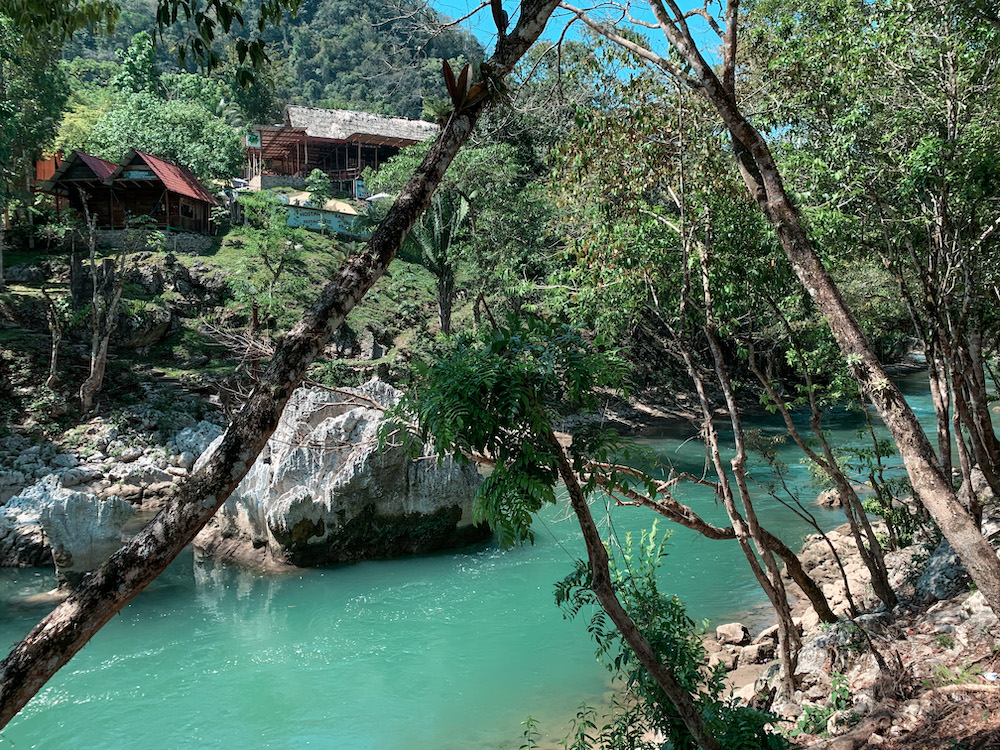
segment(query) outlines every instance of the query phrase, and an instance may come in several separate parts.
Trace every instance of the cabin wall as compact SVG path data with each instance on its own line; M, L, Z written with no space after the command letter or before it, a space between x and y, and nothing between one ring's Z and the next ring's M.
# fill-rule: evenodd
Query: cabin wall
M98 226L104 229L123 229L129 217L151 216L156 227L203 233L208 233L210 229L210 206L203 202L165 191L162 187L143 186L129 189L120 188L87 196L91 213L97 217ZM83 215L83 207L79 195L71 191L69 198L70 207Z
M96 220L98 227L107 227L114 226L114 203L111 190L107 188L96 188L89 186L85 190L87 207L90 213ZM84 202L79 191L70 187L67 199L70 209L77 212L82 220L85 216Z

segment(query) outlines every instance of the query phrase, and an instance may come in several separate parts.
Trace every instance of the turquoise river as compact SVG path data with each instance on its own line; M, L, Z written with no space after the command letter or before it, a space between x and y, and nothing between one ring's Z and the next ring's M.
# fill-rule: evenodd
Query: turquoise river
M454 553L262 576L217 563L195 562L188 552L112 621L39 694L0 735L0 748L67 750L321 748L344 750L490 750L519 747L524 718L533 716L550 739L559 740L580 704L600 705L607 701L608 675L596 662L584 619L565 621L553 602L553 584L571 571L573 558L584 554L577 526L562 504L545 510L537 522L536 544L504 552L491 543ZM692 616L720 623L736 616L762 619L763 598L734 542L711 542L680 528L673 533L663 571L664 588L684 599ZM10 647L48 610L28 598L53 588L53 577L45 571L0 569L0 641ZM701 474L705 456L691 426L676 423L643 440L665 462ZM795 547L809 529L758 487L758 509L766 523ZM650 526L655 515L642 508L618 508L609 516L597 500L594 512L620 536ZM784 448L790 487L809 503L818 492L794 451ZM687 488L681 497L717 522L725 518L705 488ZM833 414L829 423L836 442L856 441L859 415ZM902 381L923 420L931 415L919 375ZM747 425L767 433L780 431L774 419L758 418ZM840 524L840 514L814 509L825 528ZM757 463L753 475L766 486L767 466Z

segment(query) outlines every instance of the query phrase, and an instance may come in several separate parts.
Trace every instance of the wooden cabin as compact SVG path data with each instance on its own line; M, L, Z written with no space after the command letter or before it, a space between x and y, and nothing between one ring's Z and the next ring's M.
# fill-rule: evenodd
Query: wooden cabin
M73 151L69 156L62 160L46 179L42 180L38 189L64 199L69 208L84 216L84 202L100 228L111 227L114 199L111 188L107 181L118 167L115 163L78 151Z
M145 216L151 217L158 228L207 233L210 229L211 208L219 203L190 171L147 153L132 149L120 165L77 151L72 152L41 186L42 191L66 198L70 208L84 215L84 201L101 229L124 229L129 219Z
M320 169L330 177L335 190L361 198L360 174L368 167L376 169L404 147L428 140L440 131L438 126L427 122L345 110L332 110L290 105L284 109L284 124L275 126L255 126L247 139L247 179L252 190L281 185L300 185L314 169Z

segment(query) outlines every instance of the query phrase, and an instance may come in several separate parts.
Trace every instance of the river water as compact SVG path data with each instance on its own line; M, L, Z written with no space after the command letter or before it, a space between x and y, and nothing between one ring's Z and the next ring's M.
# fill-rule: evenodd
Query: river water
M554 604L553 584L571 572L574 558L585 556L578 528L562 504L543 511L536 526L536 544L504 552L490 542L461 552L262 576L219 563L195 562L188 552L106 627L41 692L0 735L0 748L71 750L174 748L334 748L346 750L471 750L519 747L524 718L533 716L550 739L559 739L581 703L598 706L606 702L609 676L596 662L585 619L566 621ZM693 617L720 623L734 617L759 617L764 600L734 542L710 542L682 528L673 532L662 572L664 590L679 595ZM49 608L28 599L53 587L53 576L33 570L0 570L0 643L14 645ZM691 426L674 424L641 441L663 462L700 475L705 453ZM795 548L810 529L764 490L774 479L763 460L753 464L761 520ZM593 511L619 536L648 527L656 517L644 508L619 508L608 514L598 500ZM785 446L777 452L787 465L787 487L808 503L819 493L795 451ZM687 487L679 497L721 524L725 517L705 487ZM836 443L854 442L862 421L856 414L834 413L828 422ZM925 420L932 415L919 376L903 381L912 403ZM747 427L767 435L781 432L775 418L748 419ZM843 522L841 514L810 507L825 529Z

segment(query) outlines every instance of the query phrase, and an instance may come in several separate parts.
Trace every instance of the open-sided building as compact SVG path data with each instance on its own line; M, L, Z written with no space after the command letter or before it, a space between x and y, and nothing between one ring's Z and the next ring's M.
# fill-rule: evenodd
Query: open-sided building
M247 139L247 177L252 190L283 185L298 185L315 169L320 169L330 177L335 189L359 198L359 180L365 168L377 168L404 147L428 140L439 132L438 126L427 122L346 110L332 110L290 105L284 109L284 124L277 126L255 126Z

